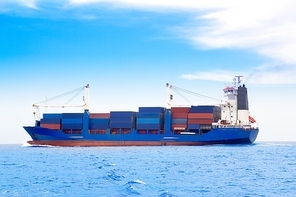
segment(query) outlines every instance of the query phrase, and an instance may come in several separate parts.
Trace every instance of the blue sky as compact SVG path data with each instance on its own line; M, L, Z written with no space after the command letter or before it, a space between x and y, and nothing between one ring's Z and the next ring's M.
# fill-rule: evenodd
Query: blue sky
M22 143L30 139L21 126L34 124L31 104L90 83L90 111L95 112L117 110L137 110L139 106L165 106L165 84L168 82L179 87L223 100L222 88L230 83L235 75L243 75L243 81L249 89L250 113L259 121L260 131L259 140L296 140L296 131L292 124L295 111L296 87L296 44L295 3L291 1L218 1L168 1L162 0L154 1L112 0L108 1L96 0L42 1L34 0L12 0L0 2L0 61L2 94L0 98L1 108L1 116L0 143ZM190 98L193 104L213 102L197 98ZM185 102L175 94L175 103Z

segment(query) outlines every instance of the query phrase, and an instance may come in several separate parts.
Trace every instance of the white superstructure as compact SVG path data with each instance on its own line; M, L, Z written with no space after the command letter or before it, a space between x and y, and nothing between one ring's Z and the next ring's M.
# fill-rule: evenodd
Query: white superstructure
M233 84L230 86L228 86L223 89L226 102L221 104L221 119L220 123L222 124L239 125L250 125L249 118L248 100L247 89L244 85L242 86L240 85L242 76L236 76L233 80Z

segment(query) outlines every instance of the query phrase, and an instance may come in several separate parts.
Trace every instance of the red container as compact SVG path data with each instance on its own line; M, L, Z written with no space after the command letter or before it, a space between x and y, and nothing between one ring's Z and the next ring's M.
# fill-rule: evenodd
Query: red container
M187 128L187 124L172 124L172 129L175 130L186 130Z
M188 113L190 108L191 107L171 107L171 112L174 113Z
M40 124L40 127L51 129L56 130L60 130L61 126L60 124L46 124L42 123L44 124Z
M175 119L187 119L188 114L186 113L181 113L176 112L172 113L172 118Z
M90 113L89 116L89 118L110 118L110 113Z
M212 124L213 120L211 119L188 119L188 124Z
M199 119L213 119L213 114L211 113L188 113L188 119L192 118Z

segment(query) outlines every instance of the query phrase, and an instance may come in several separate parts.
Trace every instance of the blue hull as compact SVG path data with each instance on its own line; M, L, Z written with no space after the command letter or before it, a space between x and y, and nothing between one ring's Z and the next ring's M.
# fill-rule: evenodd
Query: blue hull
M170 131L166 131L160 135L160 131L156 134L138 134L136 130L131 130L131 132L127 134L111 134L109 129L106 134L91 134L83 130L81 134L66 134L61 131L63 130L53 130L35 126L33 127L24 127L33 140L27 142L33 145L42 145L65 146L143 146L166 145L195 145L218 144L248 144L252 143L256 140L259 130L257 129L252 129L244 130L241 128L215 128L203 134L195 133L174 134Z

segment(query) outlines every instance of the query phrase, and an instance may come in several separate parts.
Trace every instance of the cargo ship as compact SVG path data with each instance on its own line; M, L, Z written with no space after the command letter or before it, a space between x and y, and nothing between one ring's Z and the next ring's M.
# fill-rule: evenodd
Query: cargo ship
M225 100L217 105L201 105L179 106L172 106L172 99L173 97L171 93L172 85L166 83L167 93L167 107L139 107L137 111L111 111L108 113L96 113L90 112L88 103L89 91L89 85L83 86L84 96L81 113L43 113L41 118L39 111L40 104L32 104L36 108L35 113L35 126L23 126L32 139L28 143L34 146L81 146L85 147L98 146L185 146L189 146L215 144L251 144L256 140L259 130L256 121L249 113L249 109L247 89L245 85L241 85L241 76L236 76L231 85L226 86L223 90Z

